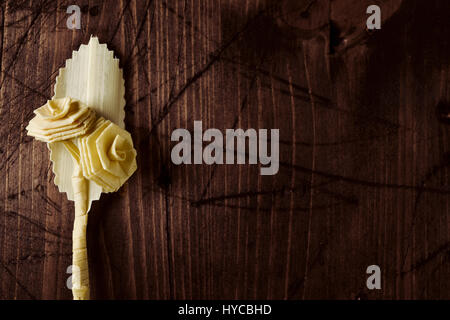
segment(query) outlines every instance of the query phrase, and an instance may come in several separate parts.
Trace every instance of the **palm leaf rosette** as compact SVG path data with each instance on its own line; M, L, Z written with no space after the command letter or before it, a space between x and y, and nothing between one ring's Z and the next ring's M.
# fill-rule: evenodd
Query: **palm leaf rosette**
M35 115L27 127L28 134L48 144L51 154L55 176L55 183L61 192L66 192L68 199L75 202L75 216L73 234L72 291L74 300L86 300L90 298L88 263L86 236L88 216L92 201L98 200L102 192L116 192L137 169L136 154L131 136L124 128L124 83L121 70L118 66L118 60L113 57L113 53L99 43L97 38L92 37L88 45L82 45L79 51L74 52L72 58L66 61L66 67L61 69L56 81L54 98L34 111Z

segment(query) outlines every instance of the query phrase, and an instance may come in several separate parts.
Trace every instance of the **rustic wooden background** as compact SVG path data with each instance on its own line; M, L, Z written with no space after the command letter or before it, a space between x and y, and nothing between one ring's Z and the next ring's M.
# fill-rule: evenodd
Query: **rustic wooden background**
M0 150L0 299L71 299L71 292L66 288L67 268L71 263L71 236L74 206L55 188L46 146L26 136L25 128L34 110L52 96L55 77L73 51L95 34L119 56L126 83L126 127L132 134L137 148L139 169L118 194L104 195L91 210L88 237L93 299L369 299L450 298L450 217L449 213L450 113L450 1L417 0L303 0L293 1L235 0L63 1L47 0L25 1L1 1ZM260 176L258 165L175 166L170 163L170 133L176 128L192 129L194 120L202 120L204 128L280 128L280 172L274 176ZM365 28L367 5L378 4L382 10L382 30L369 32ZM366 268L374 263L382 269L382 289L370 291L366 288ZM73 31L66 28L67 6L78 3L82 12L82 29Z

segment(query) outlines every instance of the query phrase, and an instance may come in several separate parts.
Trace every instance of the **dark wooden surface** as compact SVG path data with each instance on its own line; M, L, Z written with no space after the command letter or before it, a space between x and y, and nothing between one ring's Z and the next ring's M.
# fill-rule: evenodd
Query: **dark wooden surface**
M34 110L52 96L54 79L67 58L93 34L115 51L123 68L126 85L126 123L138 150L138 171L117 194L103 195L91 211L88 234L93 299L106 299L234 299L313 299L450 298L450 232L449 200L450 128L445 116L450 111L450 2L442 0L404 1L315 0L289 1L212 0L178 1L1 1L0 182L0 299L71 299L71 292L66 288L67 268L71 263L71 237L74 207L54 185L46 146L26 136L25 128ZM194 120L202 120L204 128L280 128L280 172L274 176L260 176L258 165L175 166L170 163L170 133L176 128L192 129ZM365 31L366 7L375 3L382 7L383 29L373 32ZM76 3L82 8L82 29L73 31L66 28L66 7ZM382 289L370 291L366 288L366 267L375 263L382 269Z

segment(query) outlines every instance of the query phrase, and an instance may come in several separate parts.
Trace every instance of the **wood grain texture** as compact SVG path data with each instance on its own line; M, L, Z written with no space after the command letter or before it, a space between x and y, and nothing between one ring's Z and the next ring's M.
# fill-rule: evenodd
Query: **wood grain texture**
M82 29L71 31L66 26L68 1L55 0L21 1L1 1L0 150L0 299L71 299L66 270L71 262L71 238L74 206L55 187L46 146L26 136L25 128L34 110L53 95L54 78L69 56L93 34L115 52L124 71L126 87L126 127L132 134L138 153L138 171L118 193L106 195L92 205L88 230L92 297L98 299L426 299L450 299L450 227L449 204L450 126L445 116L450 111L450 46L449 1L432 0L390 1L272 0L167 0L75 1L82 9ZM193 120L202 120L204 128L280 128L280 172L274 176L260 176L258 165L202 165L174 166L170 160L170 135L175 128L193 129ZM368 32L365 27L367 5L380 4L383 19L382 30ZM367 290L365 269L374 263L382 269L382 290Z

